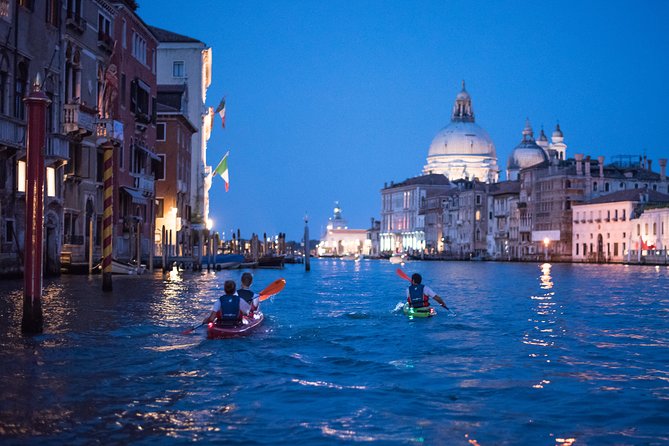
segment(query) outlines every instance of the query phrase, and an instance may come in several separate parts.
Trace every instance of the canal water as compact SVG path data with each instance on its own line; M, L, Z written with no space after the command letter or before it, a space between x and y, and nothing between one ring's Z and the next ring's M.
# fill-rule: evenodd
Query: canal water
M138 277L114 277L114 292L101 293L100 277L66 276L44 283L44 334L32 337L21 336L22 289L19 281L0 281L0 442L4 445L45 444L184 444L193 443L281 445L361 444L498 445L650 445L669 444L669 271L666 267L472 262L411 262L404 267L408 273L421 272L425 282L442 296L454 314L439 308L435 318L410 320L395 310L408 285L394 273L397 266L385 261L313 260L309 274L302 265L288 265L282 270L255 270L255 288L259 290L281 276L288 280L284 291L261 305L267 319L260 330L243 339L207 341L201 328L186 336L181 331L201 321L229 278L239 280L242 271L160 274Z

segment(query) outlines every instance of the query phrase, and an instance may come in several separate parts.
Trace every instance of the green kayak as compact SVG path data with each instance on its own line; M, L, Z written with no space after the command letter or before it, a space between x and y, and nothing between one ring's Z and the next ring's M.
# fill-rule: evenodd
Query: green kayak
M433 307L421 308L414 308L410 307L408 303L405 303L403 307L403 313L411 319L415 318L425 318L435 316L437 313Z

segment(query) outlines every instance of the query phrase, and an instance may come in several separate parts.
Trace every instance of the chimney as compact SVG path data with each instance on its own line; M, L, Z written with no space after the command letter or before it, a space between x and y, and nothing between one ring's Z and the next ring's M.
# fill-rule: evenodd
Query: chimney
M590 156L588 155L585 159L585 174L588 178L591 174L590 169L591 168L590 161Z
M659 159L660 171L660 177L661 181L665 181L666 179L666 171L667 159Z
M575 154L576 166L576 173L578 176L582 175L583 171L582 164L583 158L583 154Z
M652 161L653 160L649 159L647 161L647 169L650 171L652 171Z
M600 156L598 157L599 169L599 174L600 178L603 178L604 176L604 161L605 157L604 156Z

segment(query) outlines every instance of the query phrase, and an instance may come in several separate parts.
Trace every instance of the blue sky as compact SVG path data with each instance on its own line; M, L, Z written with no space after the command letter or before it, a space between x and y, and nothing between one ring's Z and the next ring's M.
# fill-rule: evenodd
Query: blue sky
M669 33L662 30L669 18L669 1L510 2L442 1L192 1L186 9L182 0L139 0L139 13L146 23L200 39L213 48L213 81L208 93L208 104L215 107L222 96L227 98L226 130L217 118L208 149L208 163L214 167L229 149L230 191L226 194L223 181L217 176L211 191L211 215L219 232L240 228L243 235L285 232L289 241L302 238L304 213L309 214L311 238L317 238L331 215L335 200L339 201L350 228L368 228L372 217L379 219L383 182L400 181L421 173L432 138L449 122L453 102L463 79L471 96L477 123L487 130L495 144L501 169L512 150L520 141L526 117L530 119L537 135L542 125L549 136L558 120L565 136L568 157L578 153L609 159L617 155L648 155L657 171L657 158L669 158L665 132L669 118Z

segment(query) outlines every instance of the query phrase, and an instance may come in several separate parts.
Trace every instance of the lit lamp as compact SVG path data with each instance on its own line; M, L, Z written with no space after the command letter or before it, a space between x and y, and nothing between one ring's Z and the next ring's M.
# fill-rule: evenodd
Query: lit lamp
M207 219L206 226L207 229L210 230L211 230L214 224L213 220L211 219Z
M545 249L545 260L548 261L548 246L550 242L550 239L547 237L545 237L543 241Z

